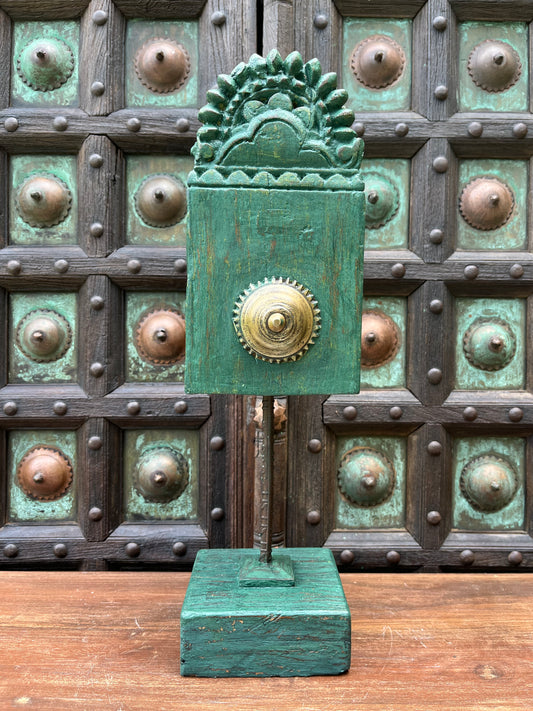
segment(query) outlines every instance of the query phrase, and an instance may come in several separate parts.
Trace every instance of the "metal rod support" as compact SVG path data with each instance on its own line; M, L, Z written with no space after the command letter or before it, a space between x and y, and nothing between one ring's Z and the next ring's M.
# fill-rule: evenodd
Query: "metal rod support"
M272 525L273 521L272 500L274 452L274 400L273 396L263 396L263 441L264 473L263 484L261 494L261 529L260 552L259 560L264 563L271 563L272 557Z

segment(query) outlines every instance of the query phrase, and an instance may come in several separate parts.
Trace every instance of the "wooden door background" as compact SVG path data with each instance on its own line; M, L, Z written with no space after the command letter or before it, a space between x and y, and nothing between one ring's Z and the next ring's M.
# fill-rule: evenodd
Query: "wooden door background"
M355 130L364 137L369 216L365 260L366 358L360 395L279 398L276 450L276 543L330 547L343 570L513 570L533 566L531 530L531 438L532 426L530 304L533 287L530 210L530 160L533 150L530 82L532 6L520 0L409 0L392 3L379 0L151 0L0 0L1 308L4 350L0 368L1 486L0 567L144 568L190 566L199 547L252 545L254 534L254 488L260 490L260 404L250 398L189 396L183 392L183 362L179 348L165 359L145 344L165 324L179 341L186 280L185 215L160 220L156 205L143 203L143 188L160 179L180 204L198 122L196 114L216 76L257 52L300 50L305 60L318 56L324 71L336 71L356 114ZM150 80L142 64L157 42L170 39L182 52L183 74L171 88ZM44 40L59 66L53 78L37 74L28 56ZM39 217L44 189L58 195L54 219ZM493 202L494 212L477 210L483 196ZM164 464L173 475L150 479ZM375 80L376 62L384 72Z

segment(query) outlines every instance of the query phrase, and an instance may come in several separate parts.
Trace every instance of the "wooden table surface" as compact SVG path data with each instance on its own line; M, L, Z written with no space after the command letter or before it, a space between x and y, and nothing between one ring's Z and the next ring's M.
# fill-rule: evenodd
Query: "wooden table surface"
M533 577L525 574L487 575L362 574L341 576L352 613L353 650L351 671L339 677L252 679L188 679L179 676L179 614L189 575L181 573L0 572L0 710L13 709L147 711L226 709L237 711L278 710L303 711L370 711L489 710L533 709Z

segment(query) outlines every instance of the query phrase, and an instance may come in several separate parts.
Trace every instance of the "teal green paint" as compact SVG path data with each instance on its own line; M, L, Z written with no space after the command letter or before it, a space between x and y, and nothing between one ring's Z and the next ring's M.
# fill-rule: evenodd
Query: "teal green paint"
M363 366L361 370L361 388L375 389L380 388L402 388L406 386L405 373L406 352L405 351L406 318L407 300L402 297L364 297L363 302L363 310L370 310L381 311L391 318L398 328L399 348L394 358L389 362L374 368Z
M207 93L208 103L198 115L203 124L192 152L197 162L189 178L189 234L188 241L187 348L186 391L267 395L348 392L358 392L359 382L364 212L363 184L359 173L363 144L351 128L354 113L344 107L348 94L336 88L336 74L323 74L318 59L305 63L296 51L283 60L275 49L265 58L253 55L247 65L239 64L230 75L218 76L218 88ZM299 359L276 363L255 358L242 347L233 324L234 310L239 297L258 284L277 279L292 280L311 292L320 311L321 329L308 350L296 354Z
M184 314L184 308L185 294L181 292L157 292L126 292L126 341L127 345L126 362L126 381L131 382L182 382L184 373L184 361L169 365L157 365L142 359L135 345L135 335L139 322L145 314L157 309L172 309Z
M456 343L456 388L460 390L507 389L523 389L525 385L525 353L526 311L525 299L457 298L456 303L456 320L457 324ZM497 318L506 322L514 334L516 341L516 352L511 361L502 369L494 371L485 371L473 366L466 357L463 350L463 336L474 320L481 318Z
M9 223L10 235L9 240L11 244L49 246L77 244L77 176L76 157L64 155L30 155L13 155L10 160L11 180L11 187L9 199ZM16 207L16 195L19 188L30 176L44 174L50 174L60 179L70 190L72 201L70 210L65 220L55 226L41 228L29 226L20 216Z
M79 23L72 21L61 20L54 22L15 22L13 28L13 68L11 74L11 93L13 106L76 106L78 102L78 64L79 42ZM55 89L47 91L41 91L33 89L23 82L17 71L17 59L24 48L35 39L43 39L45 38L53 38L62 40L69 48L73 54L74 62L73 72L63 85Z
M158 430L129 430L124 433L124 507L127 521L148 520L196 520L198 516L198 431L156 429ZM136 489L134 485L135 472L139 457L147 450L159 446L171 447L183 455L187 461L189 472L189 481L184 491L177 499L167 502L157 502L147 501Z
M283 555L289 555L294 565L295 585L291 587L264 587L260 589L239 586L238 579L243 561L252 556L259 556L258 550L203 550L198 553L182 609L180 623L180 640L181 676L240 677L304 676L340 674L349 668L351 643L350 613L332 554L326 548L283 549Z
M454 443L454 510L453 527L457 530L480 531L491 531L524 530L525 502L525 439L517 437L500 437L484 436L479 437L455 438ZM501 510L493 512L486 512L478 511L472 507L462 493L460 487L460 476L465 465L474 458L487 454L500 456L510 461L514 466L518 474L518 488L511 502Z
M134 107L196 107L198 100L198 26L196 21L187 22L144 20L129 20L127 27L125 62L126 105ZM170 39L182 45L189 54L191 69L189 77L185 83L180 89L166 93L155 93L142 84L135 71L135 57L139 49L147 42L157 38Z
M10 320L9 379L10 383L61 383L76 382L77 376L77 294L61 292L55 293L21 293L13 292L10 297ZM70 326L72 334L72 340L70 346L64 355L56 361L40 363L34 361L25 355L16 343L16 331L19 323L30 311L45 309L57 312L67 320Z
M71 521L76 519L75 501L76 481L76 432L62 430L58 431L48 430L25 430L9 432L9 444L8 469L10 473L9 496L9 519L14 522ZM71 462L73 473L73 480L71 486L62 497L54 501L43 501L35 500L25 494L18 484L16 472L18 463L24 456L28 450L38 445L59 449Z
M487 231L476 229L467 223L457 209L457 249L462 250L478 251L491 250L526 250L528 242L527 223L528 183L528 167L526 161L489 159L491 160L465 160L460 162L459 175L459 198L465 186L473 179L486 176L496 178L508 185L514 196L514 205L512 213L508 221L499 228Z
M258 559L255 553L253 555L245 559L241 567L239 574L239 585L242 587L253 587L257 588L270 587L286 587L293 586L295 582L294 577L294 570L291 558L287 556L276 554L269 563Z
M365 249L369 250L398 249L408 249L409 212L410 180L410 161L402 159L373 159L363 159L361 166L362 177L364 181L366 173L376 174L385 178L396 187L399 200L398 210L388 222L377 228L366 228L365 235Z
M394 489L390 497L383 503L368 507L359 506L352 503L342 495L338 486L336 486L336 529L403 529L405 525L406 454L406 437L379 437L362 436L360 437L337 437L336 473L338 471L342 457L349 450L355 447L368 447L376 450L386 456L394 466L396 476Z
M363 194L338 191L216 189L191 187L189 191L189 219L196 236L195 245L188 253L189 283L195 286L188 295L189 320L207 335L203 338L195 334L194 346L190 349L191 337L187 338L187 386L190 392L233 392L241 394L287 394L357 392L359 383L360 343L361 264L362 250L359 246L354 259L353 242L363 231ZM245 351L236 336L232 320L234 306L240 294L251 285L266 278L281 277L294 279L311 290L321 311L321 331L316 341L299 361L274 364L258 360ZM294 231L290 240L279 232L292 226ZM336 299L332 298L332 283L336 276ZM257 232L262 229L266 233L258 238ZM223 278L221 264L228 277Z
M185 247L187 227L187 214L178 224L168 227L156 227L146 224L137 211L135 205L135 196L142 182L151 175L164 174L170 175L182 182L186 191L188 174L193 166L193 159L188 156L147 156L143 155L137 156L127 156L127 227L126 244Z
M459 72L458 99L460 111L504 111L508 112L527 111L529 106L528 29L528 24L524 22L512 22L508 23L494 22L467 22L459 24ZM522 67L522 72L517 82L506 90L499 92L489 92L476 85L468 73L468 58L473 49L480 43L487 39L503 41L512 46L518 54Z
M349 105L356 113L362 111L384 111L409 110L411 106L411 39L412 21L404 19L397 19L391 20L380 18L345 18L343 25L342 82L349 95ZM405 55L406 61L403 72L397 81L390 86L382 89L373 89L365 86L356 79L350 67L350 59L355 46L361 41L373 35L384 35L390 37L400 45Z

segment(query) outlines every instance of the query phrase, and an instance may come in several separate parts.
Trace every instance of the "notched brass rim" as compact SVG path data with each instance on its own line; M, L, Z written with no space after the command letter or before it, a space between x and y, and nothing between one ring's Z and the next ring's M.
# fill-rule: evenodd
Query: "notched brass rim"
M69 459L60 449L45 445L35 445L27 451L18 464L16 474L18 483L25 495L35 500L42 501L54 501L64 496L72 484L73 476L73 470L72 465ZM24 464L30 461L39 455L50 455L50 453L57 455L66 472L65 484L62 488L57 490L55 494L47 496L37 496L30 490L25 487L21 477L21 471Z
M516 493L518 488L518 476L515 467L505 458L500 455L494 454L484 454L471 459L463 468L460 477L459 484L462 495L475 510L487 513L496 512L503 509L510 504ZM490 464L494 463L503 465L509 471L512 478L512 483L509 499L502 504L497 502L494 506L487 505L481 506L471 497L467 489L466 479L471 471L475 470L479 465L485 463Z
M515 203L514 193L508 184L491 175L480 175L470 180L464 187L459 198L459 210L462 217L469 225L475 229L482 231L492 231L500 228L509 222L513 214ZM475 215L469 214L468 206L465 206L471 194L481 185L491 182L500 188L504 189L510 198L510 206L508 211L501 218L497 223L488 225L477 219Z
M143 327L150 318L158 314L167 314L176 319L176 326L182 325L185 326L185 320L183 314L177 309L170 307L161 307L151 309L145 312L139 320L135 328L134 337L134 343L139 355L144 361L157 366L168 366L183 362L185 358L185 350L177 356L170 358L158 358L149 354L143 346Z
M71 76L74 69L74 56L70 47L60 37L45 37L42 41L52 40L58 43L66 52L68 59L68 65L63 68L63 72L53 84L41 84L34 82L22 72L21 60L22 55L29 45L26 45L21 51L17 59L16 67L18 75L23 82L33 90L43 92L52 91L59 88L64 85ZM36 44L34 41L29 44Z
M388 88L396 84L402 76L406 63L406 59L404 51L400 45L392 38L388 35L376 34L362 40L357 44L352 52L350 60L350 66L355 77L360 83L368 88L378 90ZM365 48L370 44L379 41L389 45L394 51L398 53L399 63L396 71L391 78L372 82L366 78L360 68L360 57Z
M371 508L382 504L389 500L393 493L396 483L396 473L393 465L389 458L380 451L371 447L358 446L352 448L346 452L341 459L337 473L337 477L339 489L344 498L353 505L363 508ZM360 500L354 498L347 493L345 485L343 486L341 474L343 463L348 461L355 455L367 455L373 457L380 461L384 467L390 472L390 481L388 486L382 497L367 502Z
M134 64L135 71L138 78L141 83L152 92L160 94L167 94L181 89L189 78L191 70L191 66L190 55L183 45L169 38L155 37L145 42L135 55ZM139 65L141 57L148 47L159 41L169 43L182 52L185 60L185 70L183 76L175 82L167 86L157 86L153 84L145 77L141 68Z
M473 82L482 89L490 93L497 93L505 91L512 87L517 82L521 75L522 71L522 66L519 55L513 47L508 43L502 40L486 39L474 47L469 56L467 65L469 74ZM477 54L481 51L483 47L491 43L503 45L508 49L516 64L516 68L513 75L507 83L500 87L491 86L485 82L476 77L476 68L473 64Z
M463 351L465 356L472 366L485 371L492 372L500 370L507 366L511 362L515 355L516 351L516 339L513 332L507 322L497 317L479 317L472 322L464 334L463 339ZM487 365L479 361L470 350L469 346L472 336L476 330L485 325L496 325L500 327L509 335L510 345L508 352L505 358L501 363L497 363L493 366Z
M26 314L19 322L16 329L15 340L17 345L24 355L33 361L39 363L53 362L63 357L70 347L72 342L72 330L69 323L66 318L54 310L48 309L34 309ZM25 348L22 336L24 330L28 323L40 317L49 318L56 321L63 330L64 336L63 344L54 352L46 357L38 357L30 351Z
M15 197L15 205L17 212L22 220L31 227L40 228L46 228L55 226L61 223L66 219L70 212L72 204L72 194L66 183L55 174L46 172L41 172L37 173L33 173L25 178L16 190ZM26 214L20 204L19 195L26 185L34 179L45 178L54 181L63 189L65 197L65 203L61 212L59 212L55 218L46 220L37 220Z
M273 277L250 285L239 296L235 304L233 315L233 324L242 347L255 358L271 363L293 362L299 360L315 342L321 328L321 318L318 303L308 288L289 278ZM299 308L299 319L295 319L290 306ZM283 298L293 300L291 305L284 303Z

